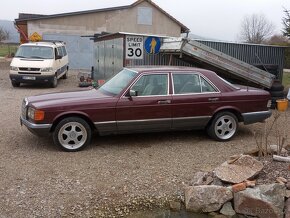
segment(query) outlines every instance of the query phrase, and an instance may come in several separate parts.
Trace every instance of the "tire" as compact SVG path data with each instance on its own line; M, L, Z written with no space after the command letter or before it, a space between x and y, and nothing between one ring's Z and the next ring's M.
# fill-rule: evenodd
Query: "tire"
M13 87L19 87L20 86L20 82L17 82L13 81L11 82Z
M284 91L270 91L271 98L272 97L279 97L283 98L284 96Z
M233 113L229 112L221 112L217 114L216 114L207 129L207 131L208 135L212 138L218 141L227 141L231 139L236 133L238 129L238 122L237 118Z
M56 88L58 83L57 76L55 75L51 83L51 87L54 88Z
M283 91L284 90L284 86L280 83L273 83L272 87L270 88L270 92L275 91Z
M73 152L78 151L86 147L90 143L92 135L92 131L89 125L86 121L81 118L77 117L67 117L69 118L65 118L58 123L53 133L53 139L54 143L62 149L66 151Z

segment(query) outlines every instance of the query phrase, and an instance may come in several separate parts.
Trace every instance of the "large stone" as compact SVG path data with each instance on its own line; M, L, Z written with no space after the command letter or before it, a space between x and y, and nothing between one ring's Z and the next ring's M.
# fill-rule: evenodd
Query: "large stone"
M279 148L279 146L277 145L270 145L269 148L271 153L274 154L287 154L288 152L286 149L282 147L283 148Z
M220 213L227 216L227 217L231 217L235 215L236 213L233 208L232 205L232 203L230 202L225 203L222 207L222 210L221 208Z
M231 164L230 165L227 161L225 162L215 169L216 176L223 181L231 183L240 183L255 176L262 170L263 166L263 164L259 161L252 157L248 155L243 155Z
M204 185L208 185L212 183L213 181L213 176L212 178L211 173L207 172L196 172L194 176L190 184L190 185L195 186Z
M233 194L231 190L225 187L212 185L202 185L200 186L190 186L185 189L185 202L186 210L194 212L211 212L219 210L222 206L225 203L233 198Z
M290 218L290 198L288 198L285 204L285 218Z
M240 214L255 216L263 218L283 218L284 201L285 191L285 186L281 184L272 184L270 185L261 185L254 188L248 188L245 190L234 194L234 203L235 211Z

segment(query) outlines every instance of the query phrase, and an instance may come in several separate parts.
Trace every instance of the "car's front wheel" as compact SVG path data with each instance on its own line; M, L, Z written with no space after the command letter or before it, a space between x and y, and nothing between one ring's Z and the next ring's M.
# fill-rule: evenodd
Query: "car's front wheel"
M90 143L92 135L92 131L89 125L84 119L77 117L68 117L70 118L65 118L58 123L53 133L53 137L54 143L66 151L78 151L82 149L88 145Z
M216 114L209 126L208 125L207 131L209 136L216 140L221 141L225 141L229 140L236 134L238 127L238 122L237 118L233 113L229 112L221 112L217 114Z

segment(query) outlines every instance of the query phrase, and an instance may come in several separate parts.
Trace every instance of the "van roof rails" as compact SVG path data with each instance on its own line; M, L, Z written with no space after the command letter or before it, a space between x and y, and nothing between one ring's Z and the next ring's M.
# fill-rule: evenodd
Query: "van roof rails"
M41 42L52 42L50 43L56 44L58 41L58 43L62 43L65 44L65 42L60 40L39 40L41 41L37 41L34 43ZM32 42L34 41L29 41Z

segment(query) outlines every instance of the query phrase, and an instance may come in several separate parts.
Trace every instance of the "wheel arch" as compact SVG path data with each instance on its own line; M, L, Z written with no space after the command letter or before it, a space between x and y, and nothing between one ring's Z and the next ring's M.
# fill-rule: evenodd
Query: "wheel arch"
M75 112L71 113L61 114L60 116L56 117L56 118L53 122L52 126L50 130L50 132L54 132L55 129L59 122L64 119L70 117L77 117L81 118L87 122L91 129L92 130L96 130L96 129L93 123L89 117L85 114L77 112Z
M218 113L225 112L229 112L235 115L238 120L238 122L243 122L243 118L241 112L236 108L230 107L232 108L221 108L217 110L216 110L214 114L210 120L207 125L207 127L210 126L213 120Z

